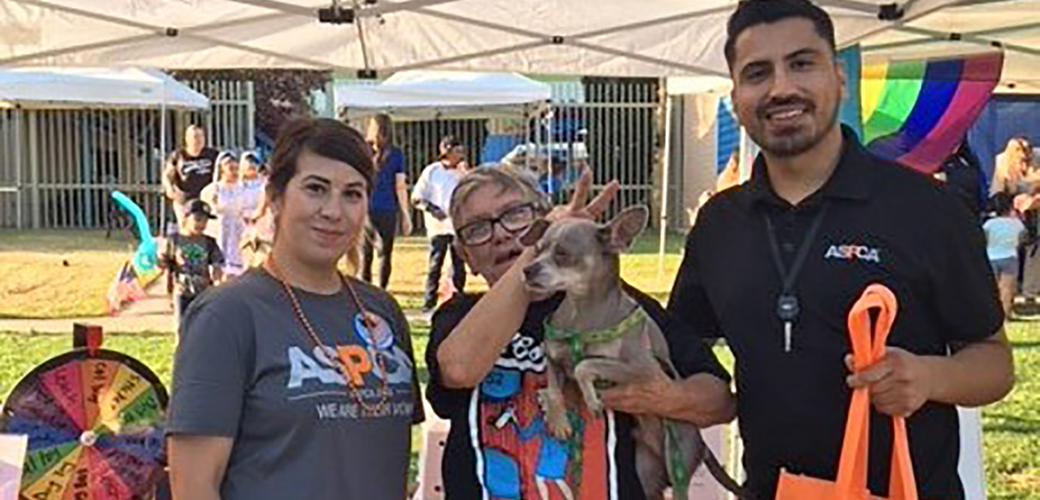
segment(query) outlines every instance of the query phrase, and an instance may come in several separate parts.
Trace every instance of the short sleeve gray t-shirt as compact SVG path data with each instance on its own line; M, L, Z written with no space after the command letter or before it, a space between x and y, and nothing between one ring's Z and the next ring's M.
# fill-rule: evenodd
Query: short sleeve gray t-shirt
M388 346L360 327L358 309L347 291L328 296L293 289L305 314L324 344L348 355L347 377L336 369L329 353L316 346L296 318L283 286L266 272L255 269L221 287L213 288L193 302L184 319L181 342L177 350L167 432L173 434L233 437L234 443L221 490L222 500L305 498L311 500L405 499L406 475L409 463L411 424L423 420L407 323L393 297L367 284L351 281L366 309L393 332L393 343ZM358 394L369 408L380 408L373 414L357 403ZM361 384L355 392L347 382L348 377ZM378 404L387 393L386 405Z

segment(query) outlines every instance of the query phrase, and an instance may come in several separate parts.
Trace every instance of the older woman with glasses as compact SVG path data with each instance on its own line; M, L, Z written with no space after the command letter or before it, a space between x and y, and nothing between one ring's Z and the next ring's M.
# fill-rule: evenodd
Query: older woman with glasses
M534 251L521 246L520 237L538 218L600 217L620 188L613 182L587 206L584 199L592 179L587 171L578 184L570 204L551 211L546 198L528 178L506 168L480 167L466 174L455 189L450 204L450 216L456 229L457 249L472 271L486 280L491 289L485 294L457 294L438 309L432 320L431 339L426 354L430 375L427 398L438 415L452 422L442 464L446 497L456 499L493 498L644 498L635 469L632 413L649 412L692 421L704 426L730 420L735 409L726 374L708 348L668 316L656 301L628 286L627 291L642 304L667 335L676 366L687 380L655 379L644 383L612 389L604 397L612 409L598 417L583 409L569 413L575 432L566 440L549 435L538 395L546 385L543 323L560 303L561 297L533 297L524 285L522 269L531 261Z

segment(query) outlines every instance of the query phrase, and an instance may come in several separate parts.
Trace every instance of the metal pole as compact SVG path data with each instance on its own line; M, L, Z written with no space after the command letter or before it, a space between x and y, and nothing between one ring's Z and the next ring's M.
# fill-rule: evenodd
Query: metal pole
M31 228L36 229L40 228L40 211L39 170L38 145L39 139L38 132L37 115L36 111L29 111L28 136L29 159L30 169L30 181L32 197L31 216Z
M22 118L25 112L17 108L13 113L15 134L14 141L15 171L16 203L16 212L17 222L16 226L19 230L23 229L24 224L23 219L23 185L22 178L23 174L22 147Z
M166 129L167 125L166 120L166 78L162 79L160 110L160 138L159 142L160 146L160 185L161 187L163 182L163 173L165 169L166 147ZM157 225L157 231L161 234L165 234L166 214L166 208L165 191L160 187L160 212L159 222Z
M663 90L664 96L662 100L664 107L664 136L662 157L662 170L661 187L662 191L660 217L658 272L657 281L660 285L664 273L664 269L668 215L669 187L671 155L673 110L671 99L667 94L667 90Z
M553 147L555 144L554 138L552 132L552 124L554 113L554 109L552 105L550 105L546 118L546 132L548 136L548 144L546 148L547 152L547 170L548 176L547 180L548 184L548 189L550 196L554 194L557 189L554 178L553 165Z

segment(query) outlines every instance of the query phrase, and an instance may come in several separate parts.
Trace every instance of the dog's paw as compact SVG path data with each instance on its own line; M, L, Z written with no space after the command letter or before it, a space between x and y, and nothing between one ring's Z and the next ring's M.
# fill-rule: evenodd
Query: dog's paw
M567 440L573 433L573 429L570 423L566 417L559 419L550 420L548 426L550 434L555 438L561 440Z
M602 401L598 394L597 394L595 390L585 393L584 397L585 403L589 411L593 413L598 413L604 410Z

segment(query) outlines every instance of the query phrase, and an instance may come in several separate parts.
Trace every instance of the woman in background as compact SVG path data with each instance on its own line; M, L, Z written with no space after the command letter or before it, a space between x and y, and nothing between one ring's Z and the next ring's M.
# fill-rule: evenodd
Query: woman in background
M242 181L245 193L243 207L246 227L241 245L244 260L247 266L252 267L259 265L270 249L274 234L273 218L268 210L265 194L268 176L266 166L255 152L248 152L242 155L241 167Z
M990 197L999 192L1006 192L1013 197L1022 194L1032 194L1033 188L1040 176L1033 167L1032 160L1033 151L1030 141L1023 136L1010 138L1004 151L996 156L993 178L990 187Z
M371 283L374 256L377 247L380 262L378 283L381 288L387 289L392 269L392 254L395 237L400 223L401 234L405 236L411 233L412 226L408 196L404 156L402 152L394 143L391 118L387 115L381 113L368 121L366 139L372 151L376 171L374 185L369 204L369 224L366 230L361 273L362 279Z

